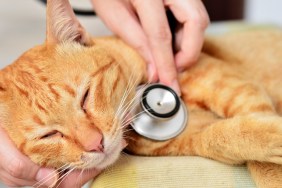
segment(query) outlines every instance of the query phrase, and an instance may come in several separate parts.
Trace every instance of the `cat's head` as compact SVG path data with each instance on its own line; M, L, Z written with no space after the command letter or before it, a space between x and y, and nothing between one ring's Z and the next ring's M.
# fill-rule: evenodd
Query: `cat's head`
M117 39L111 38L92 39L87 34L76 18L67 0L49 0L47 8L47 36L44 44L31 49L22 55L17 61L0 72L0 123L20 150L38 164L56 168L66 165L78 168L103 168L116 160L123 146L123 132L122 128L127 105L134 95L135 86L143 79L145 70L143 61L133 50Z

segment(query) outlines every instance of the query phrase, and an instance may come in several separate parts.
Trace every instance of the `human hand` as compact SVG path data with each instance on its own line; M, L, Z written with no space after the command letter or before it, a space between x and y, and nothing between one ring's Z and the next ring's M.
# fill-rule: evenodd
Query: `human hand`
M24 155L17 149L4 130L0 127L0 174L0 178L1 182L10 187L32 186L39 187L51 187L55 185L61 188L65 188L72 187L75 185L80 187L91 179L95 177L100 171L95 169L82 171L81 170L77 170L70 173L64 178L59 178L57 173L54 169L42 168L31 161L28 157Z
M209 19L205 8L200 0L120 0L92 0L92 2L96 12L109 28L126 42L138 51L143 57L147 63L149 79L152 81L159 81L164 84L170 86L175 89L178 94L180 94L180 90L177 78L177 70L180 71L196 62L201 50L204 36L204 32L209 22ZM172 36L166 15L166 8L169 8L181 26L177 33L176 40L176 44L172 44ZM173 45L178 47L175 56L174 56L172 47Z
M0 145L0 178L1 182L2 182L8 186L12 187L29 186L37 185L41 184L46 187L53 185L57 178L55 170L45 168L41 168L30 160L27 156L24 155L17 149L4 130L0 126L0 140L1 138Z

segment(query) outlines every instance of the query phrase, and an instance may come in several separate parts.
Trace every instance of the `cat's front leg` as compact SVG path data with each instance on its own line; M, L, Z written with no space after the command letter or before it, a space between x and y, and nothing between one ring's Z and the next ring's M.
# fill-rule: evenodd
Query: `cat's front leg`
M209 126L200 132L191 135L191 144L190 144L195 155L211 158L220 161L231 164L241 164L247 161L254 161L269 162L278 164L282 164L282 117L271 115L267 116L258 113L245 116L241 116L219 121Z
M280 165L275 164L271 163L266 163L256 162L252 161L247 163L247 166L258 188L281 188L282 186L282 166Z

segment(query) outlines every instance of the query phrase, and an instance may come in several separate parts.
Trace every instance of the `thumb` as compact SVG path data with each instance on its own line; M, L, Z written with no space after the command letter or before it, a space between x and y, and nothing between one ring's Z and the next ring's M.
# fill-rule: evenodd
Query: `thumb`
M36 187L38 187L42 185L49 186L47 187L51 187L55 186L58 180L59 176L57 172L53 169L45 168L40 168L37 173L36 176L35 180L39 183L36 184Z

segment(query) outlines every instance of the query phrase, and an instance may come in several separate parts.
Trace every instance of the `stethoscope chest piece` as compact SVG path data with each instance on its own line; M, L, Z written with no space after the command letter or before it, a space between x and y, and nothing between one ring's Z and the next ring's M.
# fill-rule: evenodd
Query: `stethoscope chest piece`
M185 105L175 92L170 88L164 85L158 84L152 84L145 86L139 86L137 94L139 94L139 98L137 95L135 102L135 107L132 111L135 117L131 125L136 132L141 135L147 138L154 140L162 141L170 139L175 137L183 131L186 126L188 118L188 113Z

